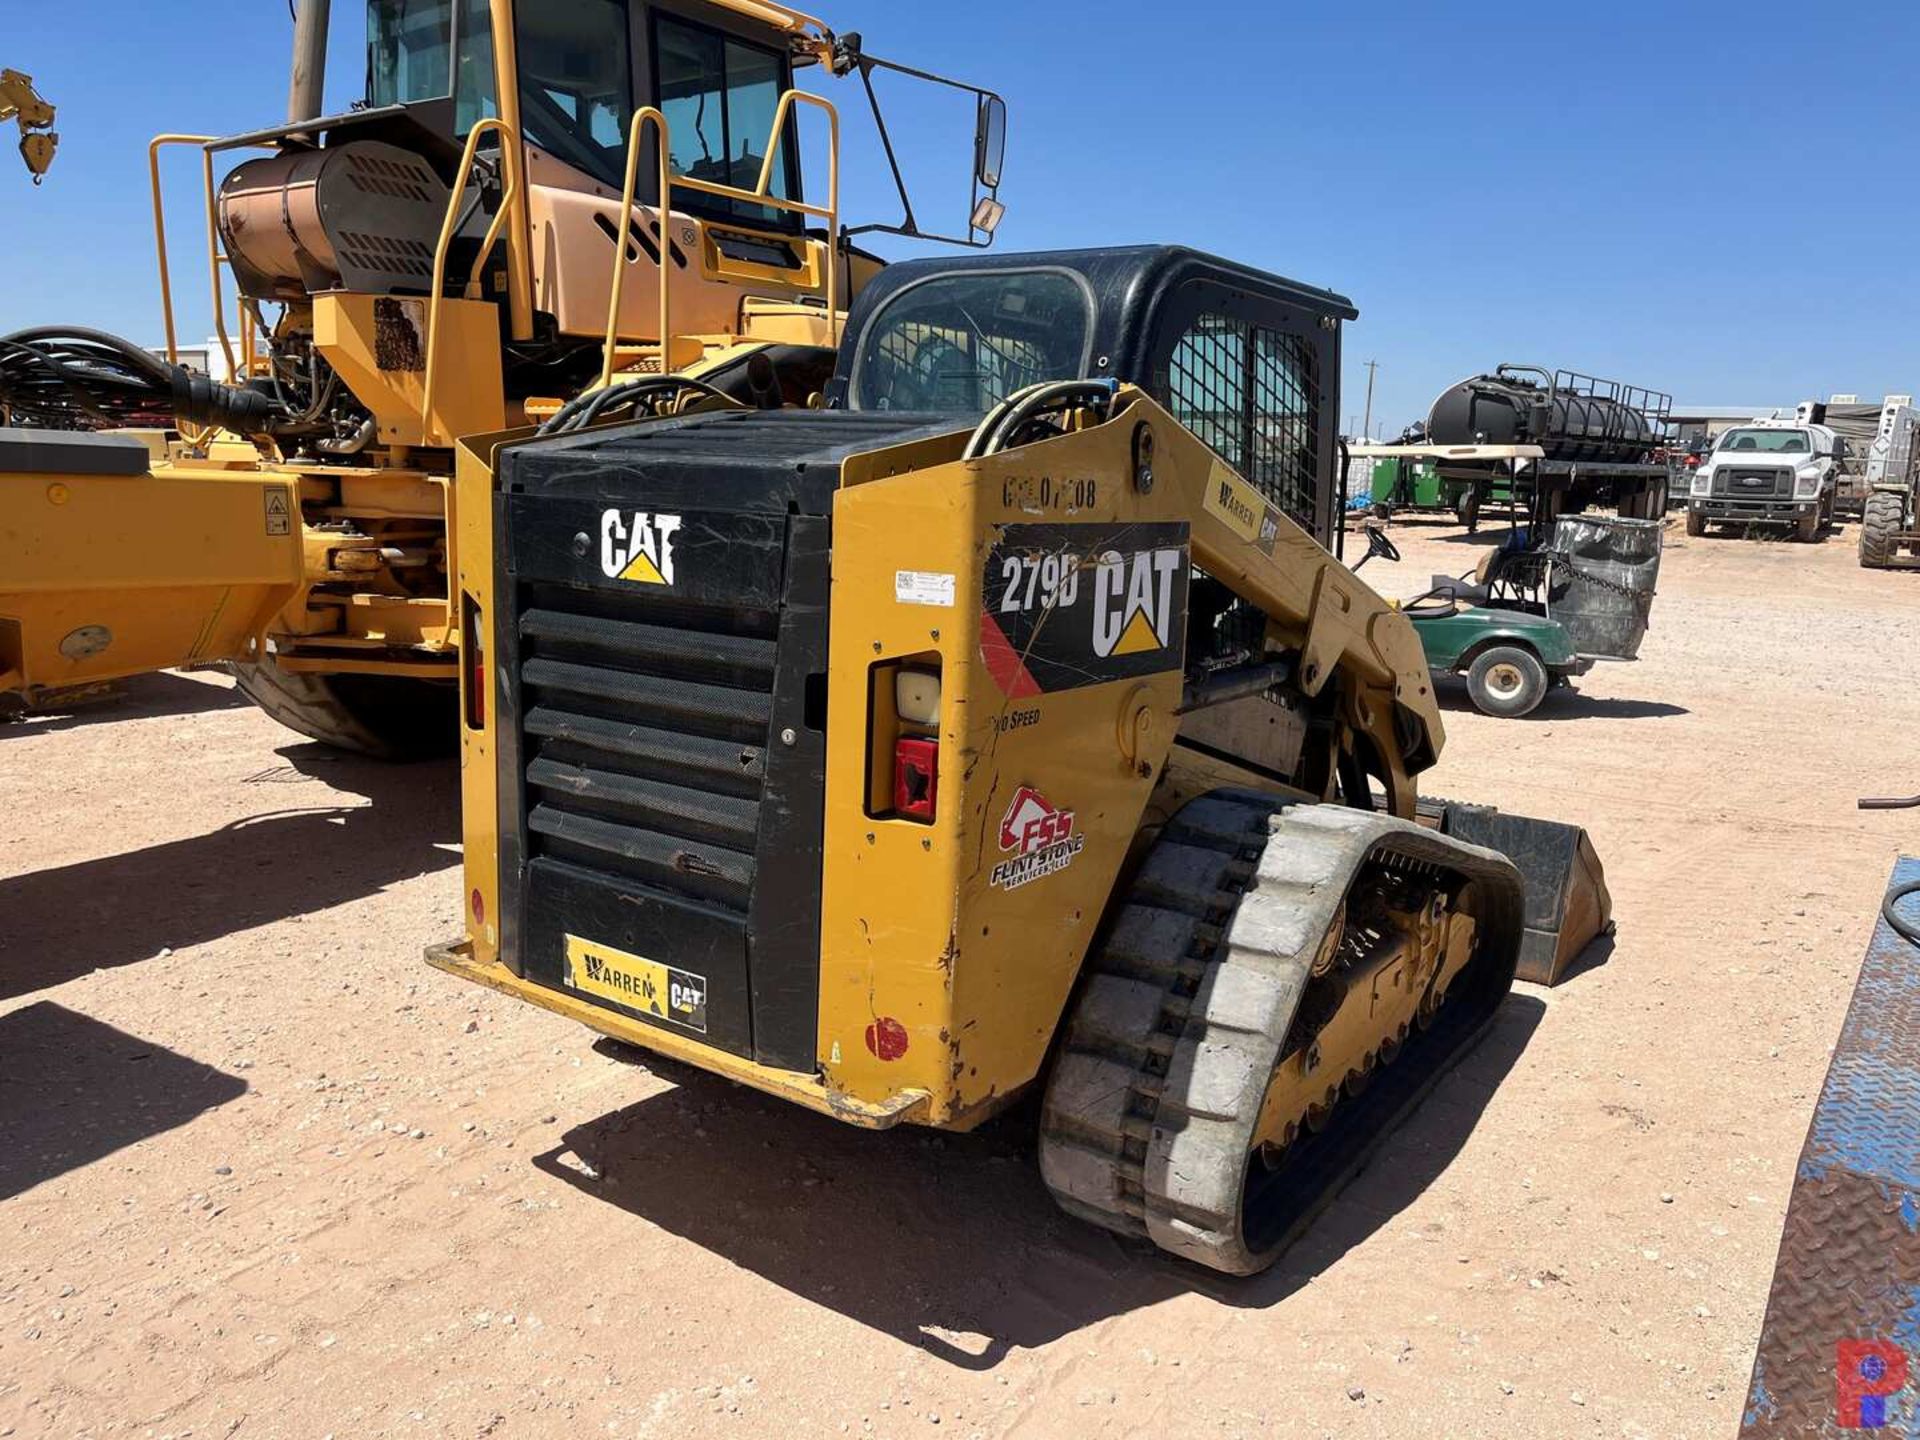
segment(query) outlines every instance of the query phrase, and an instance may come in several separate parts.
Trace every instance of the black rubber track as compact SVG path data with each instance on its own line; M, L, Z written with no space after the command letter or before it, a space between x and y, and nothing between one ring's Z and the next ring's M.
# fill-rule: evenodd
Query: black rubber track
M1229 1273L1248 1274L1267 1268L1360 1169L1403 1116L1483 1033L1511 987L1521 934L1521 877L1503 857L1387 817L1283 802L1254 792L1224 790L1194 801L1171 822L1149 854L1087 967L1049 1084L1042 1118L1041 1169L1059 1204L1075 1215ZM1269 1173L1253 1162L1253 1137L1267 1078L1283 1054L1312 957L1358 876L1381 866L1436 873L1457 892L1471 882L1480 942L1428 1030L1413 1030L1395 1059L1359 1094L1342 1099L1327 1130L1295 1140L1280 1168ZM1246 996L1263 988L1279 1000L1254 1024ZM1298 876L1278 876L1261 861L1277 839L1276 857Z

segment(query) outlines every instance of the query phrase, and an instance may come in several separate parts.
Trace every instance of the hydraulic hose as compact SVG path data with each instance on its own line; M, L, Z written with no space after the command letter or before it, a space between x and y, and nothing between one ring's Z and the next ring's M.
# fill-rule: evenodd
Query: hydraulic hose
M1118 389L1118 382L1111 380L1070 380L1039 383L1014 393L989 412L973 434L963 452L962 459L984 458L1008 447L1028 424L1046 414L1079 407L1099 408L1103 413L1110 408Z
M667 375L646 377L578 395L564 405L539 427L537 433L542 436L573 432L588 427L612 412L634 407L649 396L690 390L711 397L730 398L706 381L679 376Z
M136 424L160 413L194 424L218 426L249 435L271 434L287 416L286 408L265 392L219 382L163 360L117 336L87 328L38 327L0 336L0 404L18 421L67 428L83 422L106 427Z
M1892 887L1884 898L1881 915L1891 929L1916 947L1920 947L1920 926L1897 913L1898 902L1908 897L1920 893L1920 880ZM1860 810L1887 810L1920 808L1920 794L1908 797L1861 798L1857 803Z
M1905 898L1920 893L1920 880L1891 888L1883 901L1882 916L1891 929L1915 946L1920 948L1920 925L1908 920L1897 912L1898 903Z

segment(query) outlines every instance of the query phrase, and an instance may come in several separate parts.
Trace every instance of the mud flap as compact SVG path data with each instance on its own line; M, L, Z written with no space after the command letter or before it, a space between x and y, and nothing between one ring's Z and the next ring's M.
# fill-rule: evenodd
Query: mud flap
M1444 801L1422 805L1422 819L1436 823L1443 834L1506 855L1520 871L1526 886L1525 925L1516 978L1547 987L1558 983L1591 941L1612 931L1611 899L1601 863L1583 827L1503 813L1491 807Z

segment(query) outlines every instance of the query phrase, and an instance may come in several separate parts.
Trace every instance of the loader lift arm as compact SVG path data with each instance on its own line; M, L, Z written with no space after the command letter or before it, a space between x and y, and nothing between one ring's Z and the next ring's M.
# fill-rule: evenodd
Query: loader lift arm
M16 70L0 68L0 121L14 120L20 131L19 150L36 185L40 184L53 160L59 137L52 129L56 115L55 107L38 94L31 77Z

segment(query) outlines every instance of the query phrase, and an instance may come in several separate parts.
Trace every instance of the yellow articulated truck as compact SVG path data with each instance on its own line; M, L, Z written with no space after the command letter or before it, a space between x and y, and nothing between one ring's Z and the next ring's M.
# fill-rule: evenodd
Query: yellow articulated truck
M894 67L808 15L765 0L374 0L368 5L366 94L348 113L320 115L329 6L318 0L300 7L288 123L231 137L160 135L150 153L168 359L101 333L45 326L0 337L0 423L44 427L150 427L154 487L119 517L137 563L114 578L180 597L180 569L194 567L198 508L253 507L258 564L276 583L202 595L195 625L250 628L257 642L233 663L243 689L288 726L335 745L389 758L452 750L460 633L448 582L457 569L447 502L458 439L549 418L581 394L671 372L689 376L688 387L627 389L596 404L593 419L666 407L714 391L753 406L802 405L826 387L845 306L880 268L854 241L864 229L922 235L902 183L903 224L847 227L840 219L840 118L830 100L792 87L796 71L860 77ZM167 640L142 648L143 625L91 622L77 641L32 596L66 551L103 544L95 491L126 501L128 475L69 477L28 567L0 569L0 608L19 635L0 634L0 670L27 692L79 685L168 663ZM173 146L199 152L211 303L230 371L223 381L180 369L160 162ZM985 245L996 227L1005 106L992 94L909 70L975 101L974 180L957 243ZM817 198L804 190L802 146L827 186Z

